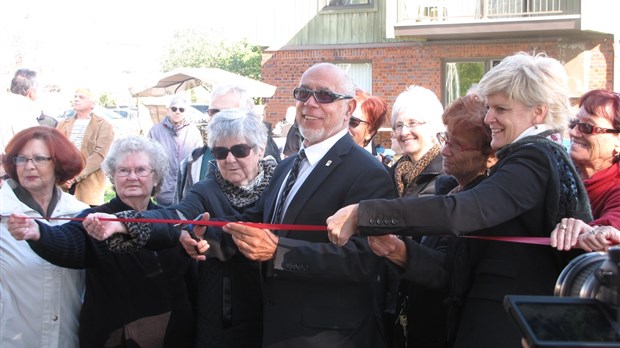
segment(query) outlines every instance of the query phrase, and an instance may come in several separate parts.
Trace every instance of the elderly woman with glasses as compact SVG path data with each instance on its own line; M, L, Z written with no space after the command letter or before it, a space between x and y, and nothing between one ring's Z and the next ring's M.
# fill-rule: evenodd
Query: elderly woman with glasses
M620 226L620 95L606 90L596 89L586 93L580 98L578 111L576 117L569 123L571 144L569 154L577 169L587 191L594 220L587 223L581 220L568 217L559 222L551 235L551 244L561 250L567 250L577 245L587 251L598 250L606 250L609 246L620 242L620 234L618 230Z
M187 100L182 96L174 96L171 100L168 109L168 113L161 123L154 125L148 133L148 137L155 140L161 144L168 156L168 169L164 176L163 184L159 191L155 197L156 202L162 206L168 206L172 204L177 183L177 172L180 167L181 161L189 155L195 148L204 146L201 133L197 126L191 123L185 113L189 106Z
M517 53L504 59L487 73L478 84L478 92L489 107L484 121L490 128L492 136L491 145L496 151L498 161L491 169L489 177L471 189L444 196L408 197L391 200L369 200L343 208L327 220L330 239L343 245L353 233L368 235L403 234L412 236L454 234L481 237L476 247L469 250L472 268L467 274L455 274L470 283L463 298L463 307L458 321L454 347L520 347L521 334L504 310L503 301L506 294L525 295L552 295L558 277L572 255L559 252L549 247L505 242L515 237L546 237L564 217L570 216L587 221L592 220L587 194L577 172L560 141L560 136L568 122L569 106L566 71L560 62L543 54Z
M193 345L194 319L191 284L195 281L195 264L176 247L157 252L144 250L131 254L120 254L109 251L105 243L89 237L80 221L72 221L65 224L52 227L43 222L26 219L23 214L13 214L8 220L8 229L16 240L26 240L34 252L47 261L67 269L86 269L86 286L83 304L79 319L79 338L81 347L124 347L128 346L155 347L189 347ZM151 202L151 197L160 188L168 166L166 153L158 143L145 137L132 136L115 141L102 165L102 169L112 182L117 195L111 201L98 207L85 210L77 216L82 218L93 212L114 213L129 210L145 211L160 208Z
M399 325L403 324L406 316L406 331L407 343L394 341L393 347L415 346L426 347L445 347L451 336L447 336L448 330L453 331L459 301L466 284L459 283L459 277L450 278L450 273L466 274L467 270L467 249L472 242L452 236L427 236L421 244L409 238L401 239L393 235L368 237L369 244L373 252L390 260L398 269L399 276L409 287L409 298L399 315ZM437 134L443 160L443 170L448 176L439 178L436 183L436 194L453 194L473 188L488 176L488 170L496 161L491 144L491 131L484 123L486 108L484 101L475 94L471 94L456 100L446 108L442 118L447 130Z
M445 129L441 119L443 108L437 97L432 91L420 86L411 86L398 96L392 108L392 126L395 138L403 151L402 157L389 169L400 197L409 196L420 196L433 195L435 191L435 180L442 172L442 160L440 154L441 149L437 141L436 134Z
M211 218L216 218L237 215L253 207L268 185L276 166L276 160L270 156L264 157L267 131L259 116L250 110L238 109L229 109L218 112L208 124L208 141L214 158L206 178L194 184L187 195L177 204L163 210L144 212L127 212L121 216L144 218L177 219L195 218L198 213L208 211ZM235 346L258 347L262 345L262 297L260 264L238 253L226 262L214 257L198 264L196 347L231 347ZM114 234L108 241L111 249L131 253L144 247L156 250L179 244L178 231L168 224L130 223L114 223L114 229L125 234ZM83 222L91 234L97 235L97 220ZM184 230L188 226L179 226Z
M360 146L365 148L376 156L372 142L380 127L387 120L387 103L378 97L372 96L360 89L356 89L355 99L357 103L356 108L349 120L349 132L352 136L355 142Z
M56 218L72 218L89 206L79 201L74 196L62 191L59 185L78 174L84 165L81 155L68 139L55 129L40 126L25 129L14 136L7 145L3 161L4 168L9 177L0 190L0 212L2 216L0 224L0 318L0 347L78 347L78 320L84 286L83 271L58 267L48 262L32 251L27 242L14 240L8 231L6 215L16 213L29 218L39 218L42 225L55 225L65 222Z

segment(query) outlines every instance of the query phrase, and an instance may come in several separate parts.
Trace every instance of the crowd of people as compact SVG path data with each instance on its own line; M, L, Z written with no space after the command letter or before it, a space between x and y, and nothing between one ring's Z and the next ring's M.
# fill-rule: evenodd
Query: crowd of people
M54 125L32 104L36 97L36 73L22 69L15 74L12 100L16 108L31 115L3 128L0 239L0 345L4 347L396 347L521 347L521 334L502 307L505 295L552 295L557 278L565 266L579 253L605 250L620 241L620 95L598 88L580 97L577 112L571 111L566 72L558 61L545 55L520 52L507 57L485 74L474 90L444 107L433 91L413 84L398 95L390 109L386 100L357 88L351 77L333 63L319 63L308 68L290 94L295 101L295 118L285 156L272 141L270 127L254 110L253 99L241 85L218 85L212 92L206 144L197 128L184 116L189 102L180 94L171 98L165 119L146 135L116 138L109 122L94 112L95 96L87 87L74 91L74 116ZM381 125L392 125L392 140L403 152L396 162L388 166L376 152L375 137ZM549 236L550 246L503 242L501 238ZM107 177L116 195L108 202L102 201ZM567 134L571 141L568 153L561 143Z

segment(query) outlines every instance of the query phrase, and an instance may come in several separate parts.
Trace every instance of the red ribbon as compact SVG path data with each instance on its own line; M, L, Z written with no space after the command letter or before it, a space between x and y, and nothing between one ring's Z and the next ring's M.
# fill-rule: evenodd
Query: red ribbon
M103 218L97 218L102 221L110 221L142 223L155 223L178 224L209 226L221 227L232 222L226 221L184 220L178 219L147 219L125 218ZM274 224L247 222L236 222L249 226L263 229L278 230L318 231L327 231L327 227L323 225L308 225L286 224ZM466 235L460 237L484 240L489 240L540 245L550 245L550 237L511 237L489 236L478 236ZM64 218L58 217L54 218L26 217L32 219L61 220L74 221L83 221L87 218ZM3 214L0 218L8 218L9 216Z
M143 223L155 223L178 224L209 226L221 227L232 222L228 221L182 220L183 219L148 219L126 218L107 218L99 217L98 220L103 221L116 221L126 223L126 222ZM236 222L249 226L263 229L282 230L318 231L327 231L327 227L318 225L306 225L284 224L274 224L245 222ZM83 221L87 218L67 218L57 217L53 218L33 217L25 217L32 219L60 220L75 221ZM9 216L3 214L0 218L8 218Z

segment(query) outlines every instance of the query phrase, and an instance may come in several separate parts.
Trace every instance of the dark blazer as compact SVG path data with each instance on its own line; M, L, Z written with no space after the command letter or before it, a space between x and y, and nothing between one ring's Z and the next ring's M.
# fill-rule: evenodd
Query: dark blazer
M274 258L263 265L264 316L263 347L385 347L383 316L385 289L384 275L386 263L369 249L366 238L355 237L342 248L329 242L326 231L275 231L280 238ZM327 218L340 208L367 198L389 198L395 195L389 175L380 162L364 149L355 145L350 135L345 134L319 162L294 197L283 218L285 224L324 225ZM236 219L243 221L263 221L270 222L279 190L296 157L296 154L284 160L277 168L272 181L255 207ZM217 244L226 248L228 236L216 230L209 229L209 241L213 249ZM235 252L231 249L219 255L225 257L226 252Z
M402 233L407 235L438 234L452 233L458 235L466 234L502 236L548 236L557 222L554 217L560 215L566 208L560 200L560 189L559 170L548 147L540 144L523 145L502 157L493 169L491 176L472 189L455 195L366 201L361 202L359 208L359 229L362 234ZM455 347L520 347L520 333L503 309L502 300L506 294L552 295L556 279L566 263L566 253L562 254L547 246L532 245L492 241L480 241L469 252L472 274L459 324ZM579 202L581 218L587 219L586 202Z

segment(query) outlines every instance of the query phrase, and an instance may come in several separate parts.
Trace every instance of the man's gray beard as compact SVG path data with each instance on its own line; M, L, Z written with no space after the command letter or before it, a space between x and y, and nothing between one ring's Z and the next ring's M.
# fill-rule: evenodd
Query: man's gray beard
M304 140L306 140L311 143L316 143L323 138L326 132L327 131L323 128L319 129L308 129L302 128L300 125L299 129L300 133L302 136Z

